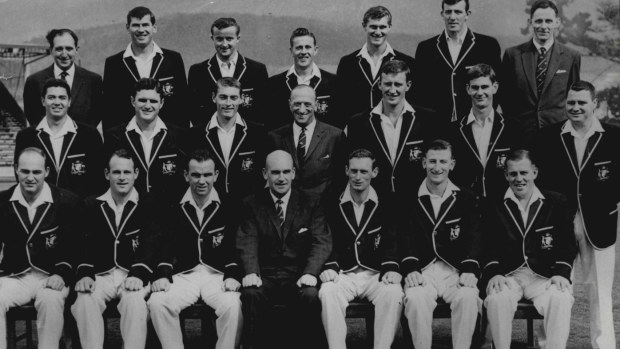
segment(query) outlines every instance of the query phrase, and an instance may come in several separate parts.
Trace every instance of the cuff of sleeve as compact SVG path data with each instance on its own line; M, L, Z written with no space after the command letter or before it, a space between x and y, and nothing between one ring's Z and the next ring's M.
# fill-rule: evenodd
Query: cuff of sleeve
M491 261L485 265L482 271L482 276L485 280L489 280L495 276L498 275L502 275L500 268L500 265L498 261Z
M402 275L405 276L414 271L422 272L420 267L418 258L411 256L402 259L400 265L400 270Z
M394 261L386 261L381 264L379 280L382 278L384 274L391 271L395 272L399 272L399 266L398 262Z
M143 282L143 286L147 284L149 281L152 275L152 271L149 267L144 264L138 263L139 264L134 264L131 268L129 274L128 272L128 277L136 277L138 278Z
M64 280L65 284L69 284L73 282L73 277L74 273L72 267L69 263L65 262L60 262L56 264L56 274L57 274L62 277L63 281Z
M330 269L335 271L338 272L340 271L340 268L338 263L334 261L330 261L332 262L326 262L323 267L323 270L328 270Z
M173 268L172 264L168 263L160 263L157 267L156 271L154 274L154 280L157 280L161 278L166 278L172 283Z
M572 265L569 263L563 261L560 261L556 262L553 268L553 274L561 276L572 282L570 277L571 275L572 269Z
M477 276L479 276L480 271L480 267L478 261L471 259L466 259L461 262L461 267L460 269L461 273L471 273Z
M241 281L243 277L242 271L240 267L237 263L231 263L227 265L226 264L224 271L224 280L229 279L227 278L232 278L240 282L242 282Z

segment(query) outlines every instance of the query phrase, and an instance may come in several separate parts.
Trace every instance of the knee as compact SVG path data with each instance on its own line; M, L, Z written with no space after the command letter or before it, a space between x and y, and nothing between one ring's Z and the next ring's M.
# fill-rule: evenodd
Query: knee
M64 289L61 291L54 290L49 288L45 288L38 291L35 298L35 307L46 306L64 306L64 302L66 297L66 292L64 292Z
M243 304L251 304L263 302L267 299L266 298L263 287L248 287L246 288L242 288L240 294L240 299Z
M130 291L123 293L118 307L126 307L124 306L133 307L138 307L142 308L146 305L145 296L143 292L137 291Z
M374 302L377 304L390 304L402 302L404 295L402 287L398 284L389 284L387 285L382 285L381 290L379 295Z
M572 306L573 302L573 297L570 292L566 290L562 291L558 290L557 288L552 286L548 289L550 303L555 305L563 309L568 309L569 311Z
M418 304L423 302L426 303L429 297L428 292L421 286L417 286L415 287L410 287L405 289L404 294L404 298L406 303L411 304Z
M221 307L226 311L236 311L241 309L241 305L240 294L239 292L226 292L222 298L222 302Z
M484 302L485 302L486 307L495 307L511 303L511 298L509 294L506 290L505 290L487 295ZM516 302L515 305L516 307Z
M149 298L150 299L146 302L148 307L149 311L154 312L161 312L164 308L165 301L166 297L166 293L164 292L153 292Z
M302 303L305 304L313 304L318 303L318 296L319 292L317 287L309 287L308 286L300 288L299 293L299 297Z
M322 300L331 300L337 297L339 292L339 288L337 284L333 282L330 281L322 284L318 293L318 297Z

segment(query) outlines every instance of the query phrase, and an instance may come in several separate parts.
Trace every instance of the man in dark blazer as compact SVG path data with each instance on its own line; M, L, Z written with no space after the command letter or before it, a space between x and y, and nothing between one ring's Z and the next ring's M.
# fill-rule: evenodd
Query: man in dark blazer
M312 87L305 85L299 85L290 92L290 109L289 114L293 115L294 121L269 133L270 150L280 149L292 154L297 154L293 158L296 170L296 174L293 186L309 195L321 197L325 194L339 192L344 184L343 167L345 160L345 135L343 131L333 126L323 123L315 118L317 103L315 91Z
M263 113L267 103L266 98L267 94L266 87L268 76L266 66L262 63L253 60L241 55L237 49L240 38L240 27L234 18L218 18L211 26L211 38L214 43L216 53L209 59L191 66L188 75L190 112L192 125L202 124L208 121L212 114L217 110L213 98L218 88L216 83L223 77L234 77L244 86L241 92L242 102L240 106L240 112L245 119L265 125L268 121Z
M319 68L313 60L318 51L315 35L306 28L298 28L293 31L290 40L290 51L295 63L288 70L269 78L268 83L268 89L271 103L269 120L265 120L267 129L271 130L287 124L291 121L289 105L289 99L291 91L300 84L308 85L314 89L316 94L316 106L315 115L317 119L330 125L339 126L335 106L335 75Z
M414 66L414 59L407 55L392 48L388 41L388 35L392 26L392 16L389 10L382 6L375 6L367 10L364 14L362 24L366 34L366 42L361 49L355 51L341 58L337 68L336 91L337 114L340 119L335 125L342 128L346 126L352 116L369 109L373 108L380 102L382 95L378 85L380 76L379 71L382 65L391 60L400 60L405 62L411 71ZM407 101L412 102L412 92L407 92Z
M324 333L321 322L321 306L318 296L318 277L323 265L331 253L332 241L325 219L324 211L318 200L311 198L290 186L296 172L291 155L280 149L268 154L263 174L269 188L245 198L241 206L236 241L237 252L240 257L245 275L242 280L241 300L248 338L261 348L324 348ZM286 320L287 328L273 328L272 304L284 303L292 308L290 314L292 318ZM275 343L268 343L275 339Z
M506 49L503 57L501 75L503 90L501 94L502 98L501 103L504 113L513 117L523 124L528 143L533 140L537 131L546 126L565 120L564 105L568 90L573 83L579 80L580 68L580 57L579 53L555 41L554 35L560 23L557 6L551 0L538 0L531 7L529 22L533 32L533 39L525 43Z
M446 123L457 120L461 116L468 112L470 105L470 99L465 89L467 69L473 65L483 63L490 65L495 71L499 72L501 51L499 44L495 38L473 32L466 24L470 13L469 0L443 0L441 14L445 24L445 29L443 33L419 43L417 47L415 56L416 64L413 71L413 103L417 106L429 109L435 117Z
M74 121L67 113L71 103L71 90L65 80L57 79L51 79L44 84L40 101L46 110L46 115L37 125L21 130L16 136L15 156L28 147L37 147L46 151L50 172L46 179L51 184L71 191L77 194L82 198L94 194L98 194L103 188L103 162L102 158L103 148L101 137L98 131L91 126Z
M147 7L136 7L127 14L126 28L131 38L131 42L126 49L107 58L105 62L103 88L106 101L103 123L103 130L128 122L132 118L134 111L131 101L134 84L142 78L153 78L159 81L162 86L166 105L162 110L161 117L166 122L185 128L189 127L189 113L186 102L187 82L183 60L178 52L161 48L153 41L153 37L157 30L154 14Z
M546 127L540 132L534 149L538 153L540 168L539 181L542 187L562 193L567 197L571 216L574 215L575 234L579 248L579 254L585 283L589 289L590 323L592 348L614 348L616 344L613 322L612 303L612 288L614 276L615 244L617 235L618 207L620 200L620 158L618 151L620 144L620 130L614 126L600 123L594 114L597 104L594 86L588 82L578 81L570 87L567 95L565 112L569 120Z
M75 65L75 59L79 49L77 36L71 29L51 29L46 36L54 62L51 66L29 76L26 81L23 92L24 110L28 123L32 126L36 126L45 115L45 111L40 102L41 90L46 81L54 78L66 80L71 88L71 105L69 109L69 114L75 120L96 127L101 120L103 106L102 101L102 79L100 75Z
M501 197L497 197L486 205L483 231L485 263L482 279L486 289L485 305L494 344L497 349L509 349L511 344L512 322L518 302L523 298L531 300L536 308L545 317L546 348L565 348L569 337L571 309L573 303L571 279L572 265L577 253L577 249L566 197L559 193L538 189L534 182L538 173L537 165L533 163L529 152L525 150L516 150L508 155L506 170L506 178L510 186Z

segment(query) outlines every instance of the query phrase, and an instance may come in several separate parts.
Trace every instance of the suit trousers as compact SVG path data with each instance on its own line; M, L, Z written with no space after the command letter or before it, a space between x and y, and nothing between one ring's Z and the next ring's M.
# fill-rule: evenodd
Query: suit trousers
M454 349L470 349L478 313L483 301L478 297L479 293L477 288L459 287L459 271L442 261L436 260L422 271L422 275L426 284L422 286L410 287L405 289L404 312L407 318L415 349L430 349L432 344L432 327L433 313L437 304L436 299L440 297L451 306L452 345Z
M199 265L190 271L174 275L172 283L168 291L153 292L148 302L153 325L160 340L163 349L183 349L183 337L179 317L180 311L194 304L201 298L209 307L213 308L217 317L216 328L218 339L216 343L216 349L227 349L239 347L243 318L239 292L224 291L223 284L223 274L204 265Z
M46 283L49 275L36 269L32 269L24 273L14 276L0 277L0 349L6 349L7 345L6 336L6 312L12 307L24 305L34 299L34 304L37 312L38 349L58 349L64 325L64 306L65 300L69 292L69 288L65 287L60 291L54 290L46 287Z
M346 317L346 309L349 303L356 297L367 299L374 304L375 309L374 332L374 349L389 349L394 339L402 312L403 291L401 284L385 284L380 281L378 272L358 268L354 271L346 273L340 272L337 280L322 284L319 292L322 308L322 319L330 349L346 349L346 336L347 332Z
M144 349L146 343L148 311L145 299L150 289L148 285L137 291L128 291L123 287L123 283L127 277L127 272L119 268L115 268L107 272L95 276L95 284L92 292L78 292L76 300L70 309L76 321L81 344L84 349L103 349L105 334L105 326L103 317L96 314L103 314L106 308L106 303L116 298L120 299L117 309L120 315L120 330L123 341L124 349Z

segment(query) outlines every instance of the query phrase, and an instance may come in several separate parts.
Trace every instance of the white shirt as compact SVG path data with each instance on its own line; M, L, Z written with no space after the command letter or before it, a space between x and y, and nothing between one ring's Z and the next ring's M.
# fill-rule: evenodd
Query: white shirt
M77 127L73 120L67 115L64 123L61 128L58 132L54 134L51 129L48 123L47 118L43 118L37 126L37 130L42 130L49 135L51 144L53 149L56 166L60 167L60 160L64 138L68 133L77 133Z
M362 57L369 63L371 70L373 78L376 77L382 65L384 57L390 54L394 55L394 51L390 44L386 42L386 48L383 54L379 58L375 64L374 60L371 57L368 51L367 43L365 43L357 55Z
M203 205L199 207L195 200L189 187L180 202L182 204L189 202L194 208L198 218L198 221L202 224L204 217L204 209L210 205L211 203L216 202L220 203L221 202L218 194L214 187L209 192L207 199Z
M483 167L485 167L487 162L488 151L491 134L493 126L494 116L494 112L491 108L491 112L483 122L478 121L471 110L470 111L467 121L467 125L471 125L473 135Z
M594 135L595 132L604 132L604 130L598 119L592 116L593 121L590 128L582 138L577 131L573 127L571 122L568 119L563 126L561 132L562 134L570 132L573 137L578 163L579 168L581 168L587 145L589 138Z
M294 64L289 70L288 69L287 76L289 76L293 73L296 77L298 85L306 85L310 86L310 82L313 77L321 78L321 75L319 67L314 63L312 63L312 73L305 77L301 77L301 76L297 74Z
M376 204L378 204L378 196L376 192L372 186L369 187L369 192L367 198L359 205L354 201L351 195L351 189L348 183L347 186L342 197L340 201L341 204L345 203L349 201L352 203L353 208L357 224L359 225L361 221L365 207L368 201L372 201Z
M157 44L153 42L153 50L146 58L142 58L134 55L133 51L131 47L131 42L127 47L123 55L123 58L132 57L134 60L141 79L142 78L146 78L150 77L150 72L151 74L153 60L156 54L158 53L163 55L163 51Z
M129 194L128 199L123 203L117 205L111 194L111 190L109 189L102 195L97 198L99 200L105 201L108 205L115 213L115 223L117 228L119 227L124 209L128 201L130 201L137 205L139 199L139 195L136 189L132 187L132 191Z
M28 204L24 197L19 185L16 186L11 197L10 201L16 201L27 209L29 219L30 223L33 223L37 208L47 202L53 203L53 199L51 194L51 190L48 184L44 182L43 188L39 195L32 204Z
M453 39L448 35L447 30L445 33L447 41L448 48L450 53L453 64L457 64L458 57L461 49L468 30L467 26L464 26L462 32L458 33L456 39Z
M238 112L235 116L235 122L230 130L226 130L220 126L217 120L217 112L213 114L213 115L208 126L208 130L215 128L217 128L217 132L220 145L226 164L228 164L231 157L231 154L230 154L236 130L236 126L239 125L245 128L245 124L242 119Z
M285 217L286 217L286 212L288 204L291 194L291 190L288 191L283 197L278 199L273 193L270 189L270 194L272 198L274 205L274 209L276 206L276 204L277 200L281 200L282 202L281 206Z
M516 203L520 211L523 220L523 224L526 225L528 221L528 216L531 205L539 199L545 199L545 198L538 188L534 186L533 192L531 197L526 207L523 207L511 188L508 188L505 194L504 199L509 199Z
M381 115L381 125L383 133L384 134L390 156L391 161L393 164L397 156L399 140L400 135L402 126L402 115L407 112L414 113L414 110L409 103L405 101L404 107L402 111L397 120L396 124L392 123L389 117L383 114L383 106L381 100L370 113Z
M65 78L66 82L68 83L70 87L72 87L76 68L75 69L75 64L72 64L70 68L66 70L67 75L68 74ZM64 71L54 63L54 74L55 78L60 79L62 79L61 74Z
M533 40L533 43L538 53L540 53L541 46L542 48L543 46L546 50L546 53L548 53L551 49L554 43L554 39L552 38L546 42L545 45L540 45L535 39L531 39Z
M418 198L426 195L430 196L431 203L433 208L435 218L439 218L437 216L439 212L441 206L445 200L451 196L453 192L461 190L448 179L448 184L442 196L436 195L431 193L428 188L427 184L427 180L425 179L420 186L418 192Z
M306 126L306 132L305 130L306 138L305 147L305 151L304 155L307 153L314 131L316 124L316 119L314 119L311 123ZM300 135L302 130L302 127L297 124L298 123L293 122L293 129L294 143L296 148L297 148L299 140Z
M162 130L167 128L164 122L158 116L155 122L155 127L152 133L148 136L142 132L138 125L136 120L136 116L134 116L127 125L126 130L129 131L133 130L140 135L141 142L144 152L144 154L147 164L150 164L151 160L150 160L153 143L154 137Z
M238 53L239 52L235 51L231 59L227 62L222 61L216 54L216 58L219 66L222 77L233 77L235 72L236 63L238 58Z

